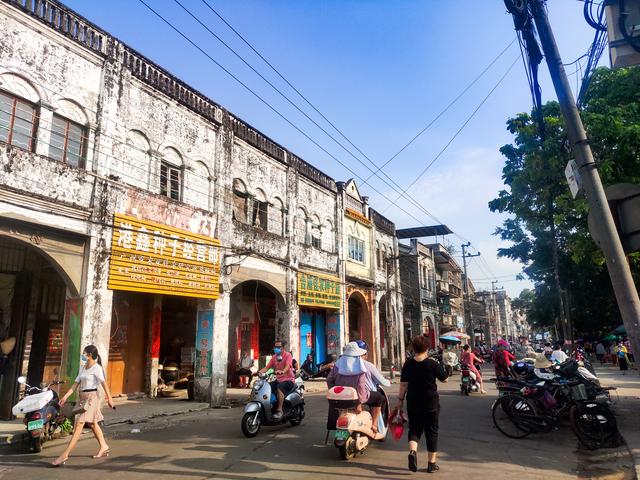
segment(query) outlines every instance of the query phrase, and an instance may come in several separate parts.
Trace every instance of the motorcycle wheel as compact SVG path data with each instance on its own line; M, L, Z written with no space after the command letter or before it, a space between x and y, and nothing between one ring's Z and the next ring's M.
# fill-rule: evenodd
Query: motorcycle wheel
M255 425L253 424L253 420L255 416L255 412L249 412L244 414L241 421L241 428L243 433L246 437L251 438L255 437L258 433L261 427L262 421L260 414L257 416Z
M345 444L339 447L340 456L342 460L348 460L354 457L356 453L355 448L355 440L350 436L345 442Z
M291 426L296 426L301 424L303 419L305 415L304 408L303 406L299 406L297 407L296 407L292 417L289 422Z
M570 420L572 429L580 442L587 448L591 450L606 447L613 448L620 446L620 435L617 427L617 423L614 414L607 408L597 404L584 404L578 403L571 408L570 415Z
M37 436L39 437L33 437L31 440L31 450L35 453L40 453L42 449L42 442L43 444L42 436Z

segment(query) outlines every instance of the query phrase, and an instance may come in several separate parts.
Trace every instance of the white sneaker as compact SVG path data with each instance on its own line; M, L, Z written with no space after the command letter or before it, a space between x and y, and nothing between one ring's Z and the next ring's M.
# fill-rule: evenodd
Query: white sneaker
M273 415L274 420L278 420L282 418L283 414L283 412L275 412Z

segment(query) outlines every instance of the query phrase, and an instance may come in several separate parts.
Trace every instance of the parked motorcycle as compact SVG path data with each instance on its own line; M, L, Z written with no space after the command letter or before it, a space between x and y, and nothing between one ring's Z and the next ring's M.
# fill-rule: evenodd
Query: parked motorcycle
M461 369L460 389L462 395L469 395L470 393L479 391L479 386L477 382L476 373L472 372L467 364L462 364Z
M300 370L303 380L315 379L320 378L327 378L332 368L336 361L337 357L335 354L331 354L326 361L321 363L317 365L317 371L313 372L308 369L303 365Z
M245 407L241 423L241 428L244 435L249 438L256 437L262 425L271 426L282 424L288 422L293 426L299 425L305 417L304 384L300 376L296 378L294 391L286 396L283 406L283 413L282 417L275 419L273 415L277 407L277 396L276 391L277 381L272 369L258 376L258 380L253 384L250 396L250 400Z
M26 377L22 376L18 378L18 383L25 385L25 395L12 409L13 416L25 415L24 421L28 434L31 450L37 453L41 451L43 443L53 438L54 434L60 430L66 419L61 413L59 403L59 398L56 392L51 387L65 383L62 381L55 381L41 388L29 386L26 382Z
M363 453L371 440L384 441L388 430L388 400L386 394L379 386L378 391L385 395L377 434L372 429L372 417L369 411L357 408L359 404L357 390L351 387L335 386L327 392L330 407L327 428L336 430L334 444L338 448L341 459L346 460L352 458L358 453ZM337 411L337 419L334 418Z

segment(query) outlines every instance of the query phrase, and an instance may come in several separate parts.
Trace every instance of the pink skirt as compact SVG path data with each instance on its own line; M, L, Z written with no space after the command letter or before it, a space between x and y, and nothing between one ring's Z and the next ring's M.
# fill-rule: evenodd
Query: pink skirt
M79 397L79 401L84 401L85 410L86 411L76 416L76 422L91 423L101 422L104 418L100 409L100 399L96 390L89 392L80 392Z

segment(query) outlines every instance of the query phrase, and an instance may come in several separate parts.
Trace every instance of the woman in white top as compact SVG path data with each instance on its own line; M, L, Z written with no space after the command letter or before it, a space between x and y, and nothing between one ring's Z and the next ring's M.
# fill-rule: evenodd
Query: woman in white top
M105 375L96 346L90 345L83 350L82 360L86 362L69 391L62 397L59 403L62 407L71 394L78 389L79 399L78 406L82 406L84 411L76 415L73 435L67 448L51 465L57 467L64 464L75 447L82 432L85 423L90 424L94 434L100 445L99 452L92 458L100 458L109 455L110 451L98 422L104 418L100 410L100 399L97 392L98 386L102 387L106 394L109 407L114 408L111 394L105 380Z

